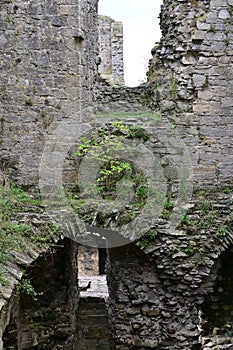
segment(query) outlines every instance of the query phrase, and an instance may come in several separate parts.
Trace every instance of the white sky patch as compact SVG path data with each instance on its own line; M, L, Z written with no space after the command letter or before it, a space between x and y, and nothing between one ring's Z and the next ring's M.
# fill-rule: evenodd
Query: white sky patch
M124 34L124 54L125 76L125 82L127 86L136 86L146 79L146 72L148 68L149 59L152 59L151 50L154 46L155 42L159 41L161 36L158 17L160 12L160 7L163 1L161 0L99 0L99 14L109 16L118 21L123 22Z

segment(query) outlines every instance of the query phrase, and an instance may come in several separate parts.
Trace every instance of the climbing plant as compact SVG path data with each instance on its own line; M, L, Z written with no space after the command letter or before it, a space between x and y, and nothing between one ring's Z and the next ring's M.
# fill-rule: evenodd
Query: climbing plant
M76 184L73 189L68 195L72 206L87 223L92 223L95 214L98 224L107 225L107 220L111 217L116 226L121 225L130 221L135 217L136 213L140 211L144 204L148 195L148 189L147 180L142 169L136 166L130 159L131 146L129 140L136 144L146 142L149 138L146 132L140 127L130 126L118 121L104 127L98 128L93 132L82 138L75 155L81 161L85 158L91 162L93 160L97 161L100 166L96 178L95 187L99 195L99 197L107 201L114 201L119 194L119 187L116 185L125 181L124 191L127 191L127 184L132 187L133 194L129 204L116 213L115 217L111 214L106 214L102 211L96 212L97 204L95 200L87 199L82 194L79 183Z

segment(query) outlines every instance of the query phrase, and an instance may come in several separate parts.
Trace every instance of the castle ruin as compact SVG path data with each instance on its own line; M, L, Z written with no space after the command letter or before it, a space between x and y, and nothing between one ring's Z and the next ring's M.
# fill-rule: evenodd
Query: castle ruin
M75 239L77 227L72 222L63 230L54 228L54 241L50 248L42 244L37 246L29 236L27 245L10 252L3 245L1 265L1 318L0 349L9 350L43 349L62 350L82 349L121 350L137 349L180 350L212 350L233 348L233 332L232 273L233 269L232 194L232 141L233 131L232 122L233 92L232 80L233 60L233 0L164 0L160 16L162 37L152 50L147 82L136 88L124 87L121 25L109 18L98 17L98 0L2 0L0 23L0 60L1 68L0 91L0 139L1 187L10 187L11 182L33 196L43 184L45 197L50 196L59 205L54 189L62 185L67 191L77 185L79 158L74 155L83 135L91 135L104 129L107 134L123 135L127 141L131 138L146 157L141 170L150 175L150 159L154 159L157 166L155 176L159 197L155 197L152 214L145 220L143 214L147 209L145 197L138 205L126 204L122 211L116 210L103 218L90 209L88 213L81 213L89 225L116 221L125 216L128 224L139 217L132 233L136 238L123 244L107 246L107 266L108 300L93 298L84 302L80 295L78 280L78 253L81 242ZM22 206L11 214L10 220L16 233L22 225L33 225L35 234L52 231L46 198L41 205ZM98 36L108 43L98 45ZM6 237L12 236L8 230ZM99 33L98 22L102 29Z

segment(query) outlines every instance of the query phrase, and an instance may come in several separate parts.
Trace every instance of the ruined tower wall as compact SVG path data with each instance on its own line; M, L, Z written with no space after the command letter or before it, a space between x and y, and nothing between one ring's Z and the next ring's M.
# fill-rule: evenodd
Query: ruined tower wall
M162 214L145 237L138 243L157 270L152 273L151 280L158 278L157 282L146 281L146 257L138 264L130 268L130 260L126 259L127 251L112 253L109 274L110 292L112 296L111 311L113 315L113 334L117 349L139 348L144 350L148 348L169 349L219 349L218 339L211 338L208 346L201 336L201 328L209 319L202 320L202 310L207 295L211 298L223 251L232 256L233 233L232 228L232 176L233 172L232 151L232 139L233 135L232 116L233 87L231 74L233 58L232 26L233 4L231 0L193 1L175 1L165 0L160 14L162 34L161 41L152 49L153 55L148 73L147 96L149 104L154 110L155 118L154 147L158 146L154 154L161 154L164 174L169 190L168 201ZM185 215L177 226L169 229L170 214L177 203L177 185L175 180L178 168L167 159L180 159L177 140L182 140L192 162L187 167L193 170L193 194L183 207ZM212 299L216 301L216 315L224 315L224 308L217 299ZM159 151L170 138L172 144L169 157L169 147L162 155ZM228 307L229 312L228 324L232 324L232 303ZM224 340L226 347L232 348L232 337ZM139 268L145 265L145 275ZM147 119L143 125L146 129Z
M0 58L1 66L0 96L1 134L1 145L0 158L4 168L12 168L12 175L19 184L31 186L37 183L38 177L39 160L42 153L45 138L56 126L58 122L64 121L81 120L83 112L91 106L92 96L92 90L97 69L96 60L98 49L97 10L98 1L86 0L58 2L54 1L17 1L11 2L1 2L0 41L1 47Z
M233 89L231 73L233 61L232 56L233 45L232 40L232 21L233 9L231 0L217 1L218 0L206 1L199 0L191 2L187 1L164 1L160 18L161 18L162 40L153 48L153 55L148 76L153 97L153 105L175 125L177 131L184 139L191 155L194 169L194 177L197 187L227 185L232 179L232 141L233 132L231 111Z
M105 16L99 16L99 54L101 59L99 67L99 73L112 84L116 85L120 85L124 84L124 72L123 49L123 27L121 22L113 20L112 18Z
M231 116L232 98L232 0L178 1L165 0L161 14L162 40L153 51L145 99L154 111L153 118L139 119L140 127L144 127L150 136L147 145L162 160L161 166L169 190L164 210L158 220L151 225L150 234L139 241L138 245L144 254L127 249L110 253L110 268L108 274L110 293L110 310L113 338L117 349L126 350L131 348L168 350L201 349L199 317L206 294L212 293L221 255L232 245L232 120ZM96 64L95 57L97 31L93 30L97 21L96 2L83 1L74 5L72 1L57 5L52 2L16 2L1 4L1 45L4 49L1 58L3 73L1 84L1 157L4 164L12 168L19 183L30 185L35 184L38 173L38 157L42 153L44 136L52 132L59 120L78 121L77 112L90 106ZM178 171L171 162L180 156L175 137L184 141L191 159L194 176L194 195L183 206L185 214L177 227L169 228L169 219L176 202ZM130 100L134 99L133 90L111 88L104 83L98 101L111 110L130 111ZM164 143L171 134L174 142L167 151ZM130 125L137 124L138 119L131 116ZM138 98L135 110L141 107ZM157 138L157 134L163 137L162 142ZM170 133L161 134L163 129ZM120 121L127 123L127 118ZM160 120L164 121L161 127Z

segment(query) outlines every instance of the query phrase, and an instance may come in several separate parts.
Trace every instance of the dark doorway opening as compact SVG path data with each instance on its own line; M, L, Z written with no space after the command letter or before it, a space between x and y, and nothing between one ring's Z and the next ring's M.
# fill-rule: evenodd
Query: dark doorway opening
M207 296L203 307L204 319L206 322L204 329L204 335L216 334L231 337L233 336L233 278L232 280L233 272L233 247L232 247L222 254L219 261L220 267L219 267L213 293Z
M103 275L106 274L106 267L107 257L107 253L106 248L99 248L99 275Z

